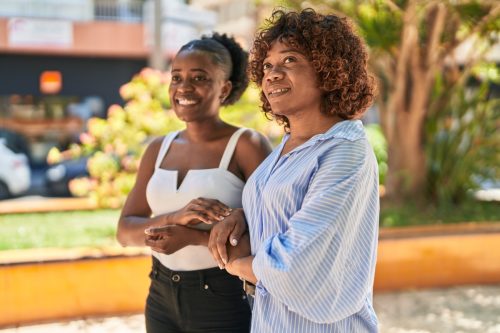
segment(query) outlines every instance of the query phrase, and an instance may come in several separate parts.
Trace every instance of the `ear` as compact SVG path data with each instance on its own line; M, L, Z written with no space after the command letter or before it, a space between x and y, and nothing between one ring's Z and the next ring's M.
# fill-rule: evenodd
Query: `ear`
M221 93L220 98L221 104L225 101L231 92L232 88L232 82L228 80L226 80L221 90Z

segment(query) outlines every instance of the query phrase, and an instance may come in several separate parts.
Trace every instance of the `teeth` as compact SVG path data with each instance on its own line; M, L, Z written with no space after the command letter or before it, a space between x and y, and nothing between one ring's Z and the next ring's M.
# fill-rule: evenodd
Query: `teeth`
M196 101L195 100L183 99L179 99L177 100L178 104L183 105L192 105L196 103Z
M279 93L286 92L290 89L287 88L281 88L273 90L270 93L270 95Z

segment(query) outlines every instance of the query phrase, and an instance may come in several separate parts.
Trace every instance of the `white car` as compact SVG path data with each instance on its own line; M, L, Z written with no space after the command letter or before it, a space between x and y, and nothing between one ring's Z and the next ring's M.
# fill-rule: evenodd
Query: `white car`
M21 153L15 153L6 146L5 139L0 138L0 200L19 195L28 190L30 186L30 181L31 173L27 156Z

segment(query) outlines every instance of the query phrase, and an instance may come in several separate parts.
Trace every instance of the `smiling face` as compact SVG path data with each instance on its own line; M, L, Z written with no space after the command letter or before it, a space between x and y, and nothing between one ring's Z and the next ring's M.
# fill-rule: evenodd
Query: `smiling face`
M279 115L287 117L302 114L320 112L321 106L321 97L322 93L318 86L317 75L311 63L303 53L296 49L291 48L287 43L277 40L271 46L263 63L263 71L262 88L265 96L270 104L273 113Z
M171 73L172 78L169 90L170 100L173 108L178 118L186 122L199 121L214 117L218 117L218 112L222 100L227 97L231 89L231 83L225 77L223 70L213 63L212 59L208 53L195 50L187 50L179 53L173 61Z

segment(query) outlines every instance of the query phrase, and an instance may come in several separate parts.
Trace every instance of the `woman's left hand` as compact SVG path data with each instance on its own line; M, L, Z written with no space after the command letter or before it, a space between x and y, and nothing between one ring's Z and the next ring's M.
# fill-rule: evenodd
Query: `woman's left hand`
M164 226L145 229L145 244L153 249L154 251L166 254L172 254L188 245L192 245L194 240L196 237L192 234L202 232L188 227L177 225L168 225Z

